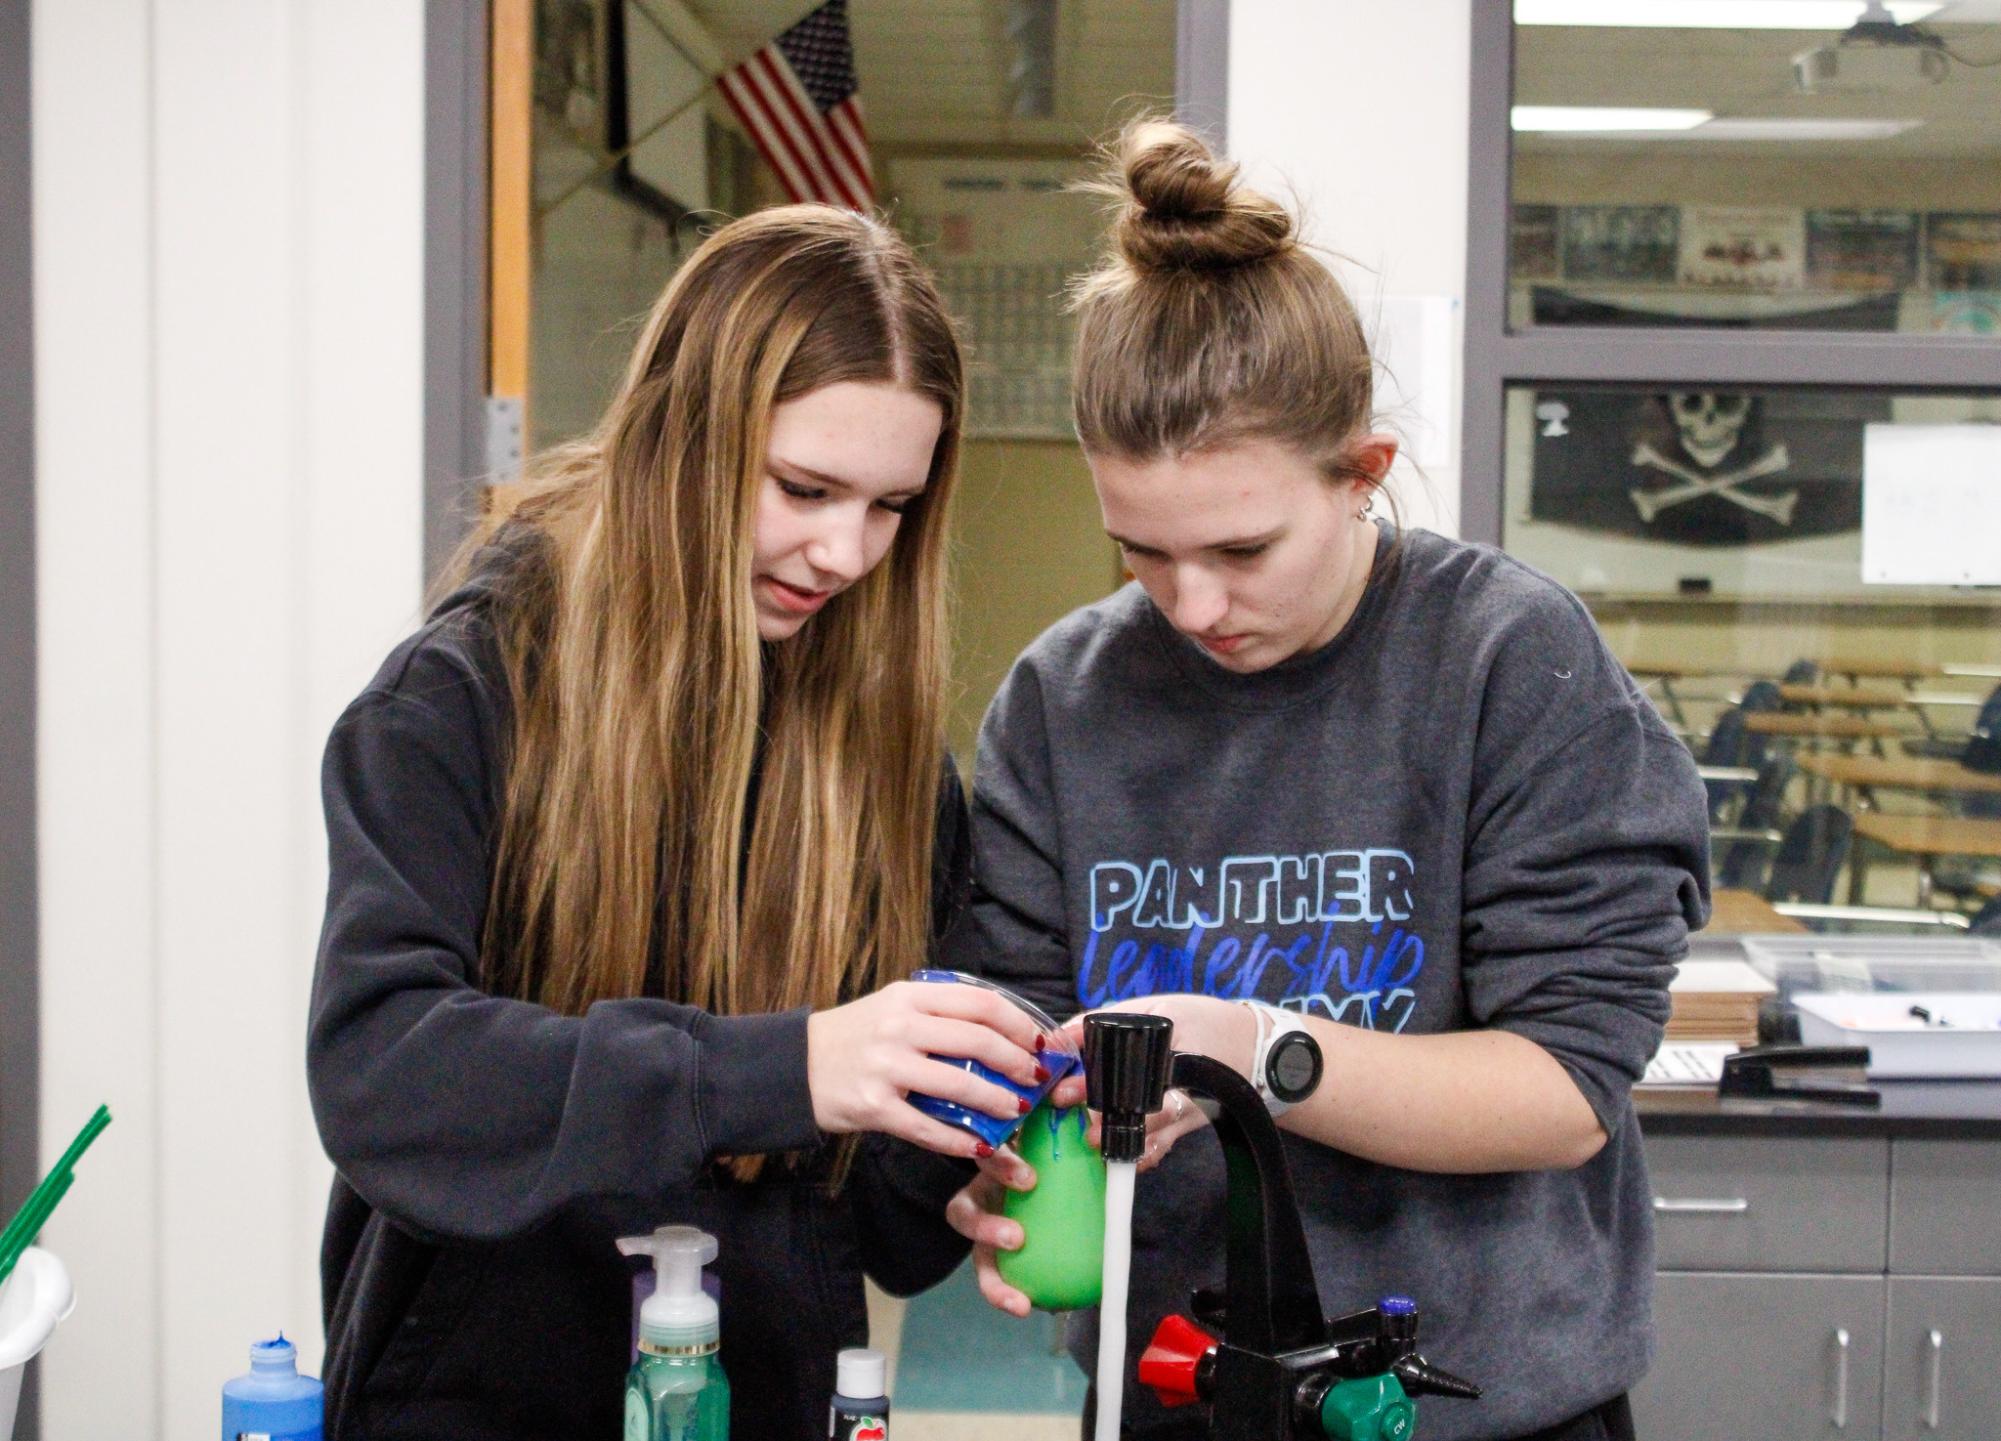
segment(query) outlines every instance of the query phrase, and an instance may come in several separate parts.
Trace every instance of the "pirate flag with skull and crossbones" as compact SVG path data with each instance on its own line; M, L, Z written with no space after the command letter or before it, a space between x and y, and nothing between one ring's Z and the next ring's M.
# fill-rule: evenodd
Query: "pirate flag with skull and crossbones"
M1690 388L1648 394L1629 391L1538 392L1529 507L1533 518L1683 545L1734 546L1852 531L1859 526L1862 425L1870 418L1855 407L1880 408L1878 399Z

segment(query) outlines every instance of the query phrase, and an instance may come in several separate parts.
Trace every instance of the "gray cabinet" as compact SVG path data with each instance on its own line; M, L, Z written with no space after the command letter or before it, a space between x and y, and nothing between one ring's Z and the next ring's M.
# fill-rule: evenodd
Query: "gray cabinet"
M1884 1435L1887 1441L1991 1441L2001 1427L2001 1278L1914 1278L1892 1277L1888 1284L1888 1321L1885 1344Z
M1883 1285L1881 1277L1685 1272L1658 1275L1655 1312L1658 1337L1657 1363L1632 1396L1637 1434L1651 1441L1715 1438L1802 1441L1875 1435L1882 1403Z
M1884 1437L1900 1441L1990 1440L2001 1431L2001 1192L1994 1183L2001 1170L2001 1146L1991 1142L1900 1139L1894 1143L1891 1186L1891 1235L1885 1355Z
M1834 1438L1850 1441L1952 1441L2001 1437L2001 1185L2001 1142L1904 1138L1665 1134L1646 1137L1658 1239L1657 1360L1633 1398L1638 1433L1649 1441Z

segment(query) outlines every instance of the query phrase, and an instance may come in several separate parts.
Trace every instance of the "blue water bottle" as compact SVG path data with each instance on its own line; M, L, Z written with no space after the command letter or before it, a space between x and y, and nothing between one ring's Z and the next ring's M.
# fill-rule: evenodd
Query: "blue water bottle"
M266 1438L270 1441L323 1441L323 1386L319 1380L297 1374L295 1347L280 1334L276 1339L257 1343L250 1348L251 1371L224 1384L222 1402L222 1441L243 1441L247 1438Z

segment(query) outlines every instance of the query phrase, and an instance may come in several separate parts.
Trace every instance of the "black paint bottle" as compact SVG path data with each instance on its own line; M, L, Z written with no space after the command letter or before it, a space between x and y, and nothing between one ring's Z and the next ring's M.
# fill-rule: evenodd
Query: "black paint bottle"
M851 1347L838 1353L836 1394L831 1399L828 1435L831 1441L887 1441L890 1403L886 1393L884 1355L878 1351Z

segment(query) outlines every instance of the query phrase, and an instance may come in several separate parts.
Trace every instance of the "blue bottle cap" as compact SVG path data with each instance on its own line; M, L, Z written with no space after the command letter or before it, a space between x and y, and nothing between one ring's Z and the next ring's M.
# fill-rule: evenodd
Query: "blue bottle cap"
M1414 1299L1404 1295L1393 1295L1384 1297L1379 1301L1378 1308L1384 1316L1408 1316L1416 1314L1418 1308Z

